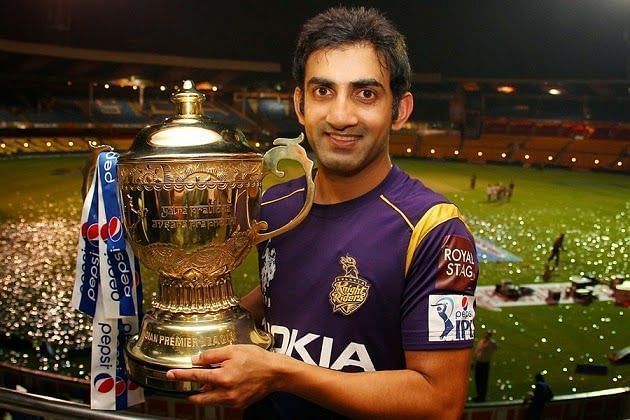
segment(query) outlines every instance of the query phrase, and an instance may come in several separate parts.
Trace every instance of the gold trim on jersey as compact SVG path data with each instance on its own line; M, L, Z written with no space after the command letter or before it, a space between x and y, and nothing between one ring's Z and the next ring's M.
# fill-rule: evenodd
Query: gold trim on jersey
M305 191L305 188L300 188L284 196L279 197L275 199L269 201L261 202L261 206L277 202L285 199L297 193Z
M414 227L410 220L407 217L403 212L383 195L381 193L380 198L397 212L400 214L409 226L412 231L413 231Z
M447 221L456 218L460 219L464 223L463 217L456 206L450 203L441 203L433 206L424 214L413 229L412 235L408 246L405 267L405 277L407 274L410 266L416 249L422 241L434 228Z

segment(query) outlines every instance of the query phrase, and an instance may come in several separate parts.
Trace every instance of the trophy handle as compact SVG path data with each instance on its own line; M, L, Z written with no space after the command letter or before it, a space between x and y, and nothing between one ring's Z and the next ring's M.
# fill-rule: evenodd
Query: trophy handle
M96 166L98 163L98 157L101 152L108 151L114 151L113 147L108 145L104 145L92 146L90 143L91 153L89 158L84 167L82 171L83 177L82 190L81 188L82 196L83 201L88 193L92 180Z
M276 146L266 152L263 158L265 169L265 176L268 172L272 172L279 177L284 177L284 171L279 170L277 166L280 161L286 159L298 161L301 165L306 175L306 196L304 205L298 214L285 225L270 232L262 233L258 233L262 230L266 229L268 225L265 221L254 221L254 245L291 230L302 222L312 207L314 195L314 183L311 175L313 166L313 162L308 158L305 150L300 144L304 138L304 134L302 133L296 138L276 138L273 143Z

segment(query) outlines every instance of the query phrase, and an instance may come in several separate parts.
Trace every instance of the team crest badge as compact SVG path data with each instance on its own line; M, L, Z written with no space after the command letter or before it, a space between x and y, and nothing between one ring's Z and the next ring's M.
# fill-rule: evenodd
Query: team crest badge
M333 312L339 312L344 315L349 315L356 311L367 300L370 284L364 279L359 276L356 260L352 257L343 255L340 259L340 263L344 272L342 275L336 277L332 284L332 289L329 295L330 301L333 307Z

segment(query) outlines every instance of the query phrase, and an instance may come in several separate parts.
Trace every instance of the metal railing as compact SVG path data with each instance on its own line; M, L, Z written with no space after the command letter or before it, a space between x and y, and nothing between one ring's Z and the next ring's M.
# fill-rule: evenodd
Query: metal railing
M168 418L127 411L105 411L91 410L87 404L78 403L41 395L26 393L2 387L0 387L0 407L8 411L16 412L43 417L47 419L66 419L70 418L91 419L145 419L149 420L164 419Z

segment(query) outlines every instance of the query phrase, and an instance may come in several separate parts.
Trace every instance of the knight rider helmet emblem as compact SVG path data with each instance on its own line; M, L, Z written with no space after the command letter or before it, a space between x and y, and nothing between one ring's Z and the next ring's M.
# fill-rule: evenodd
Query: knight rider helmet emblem
M333 312L339 312L344 315L349 315L356 311L367 299L370 287L370 284L364 279L360 277L355 258L348 256L342 256L339 261L344 272L343 274L336 277L332 284L332 289L329 295L329 299L333 308Z

